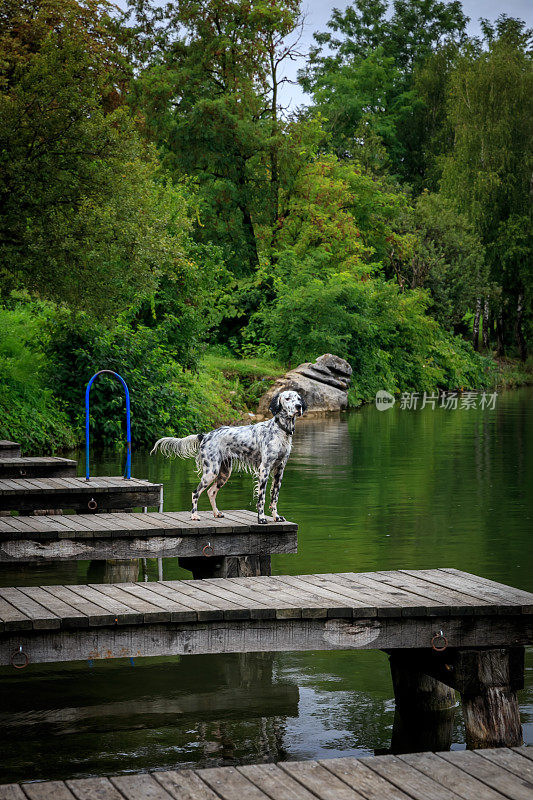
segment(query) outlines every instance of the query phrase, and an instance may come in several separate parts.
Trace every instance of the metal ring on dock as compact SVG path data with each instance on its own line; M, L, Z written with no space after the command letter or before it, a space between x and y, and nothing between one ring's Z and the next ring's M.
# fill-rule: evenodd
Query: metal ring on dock
M26 477L27 471L25 469L21 468L20 467L19 472L20 476L24 477L25 475Z
M96 500L92 497L89 501L88 504L88 508L91 510L96 510L98 505Z
M439 652L443 652L448 646L448 639L444 634L442 630L440 630L432 637L431 642L431 646L434 651ZM437 643L439 640L442 644L438 645Z
M10 659L10 662L13 667L17 669L22 669L26 667L29 663L29 658L28 654L23 651L21 646L19 646L19 649L13 652ZM15 663L15 658L22 656L23 663Z
M214 555L214 549L210 542L203 547L202 551L205 557L210 557Z

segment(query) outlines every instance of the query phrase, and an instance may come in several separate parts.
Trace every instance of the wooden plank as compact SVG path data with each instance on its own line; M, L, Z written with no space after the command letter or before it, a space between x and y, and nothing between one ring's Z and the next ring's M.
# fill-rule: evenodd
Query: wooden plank
M271 608L269 600L264 598L256 591L250 590L243 586L241 590L233 584L228 584L228 579L201 579L201 589L214 597L216 602L220 599L224 599L237 603L240 607L249 609L251 619L276 618L275 610Z
M23 630L32 628L32 621L30 617L0 597L0 619L2 623L2 630L9 630L14 629Z
M69 589L84 599L111 613L117 625L126 624L131 625L143 623L143 615L120 602L115 599L110 598L105 594L90 586L80 585L71 585ZM92 616L89 618L89 626L97 624Z
M413 571L405 570L408 574L415 572L418 577L437 585L448 586L456 588L479 599L484 599L488 600L498 607L499 613L507 613L510 607L520 609L528 613L533 613L533 594L481 579L474 580L474 576L454 570L446 570L419 570Z
M453 763L448 762L433 753L419 753L415 754L401 755L398 758L450 790L455 791L466 800L502 800L502 795L484 784L477 779L465 773Z
M77 800L123 800L123 797L113 785L108 778L99 777L87 778L68 780L65 783Z
M533 783L533 763L524 758L519 752L515 752L508 748L489 748L491 749L476 750L475 752L481 756L519 776Z
M202 581L180 581L182 582L163 581L162 583L190 597L207 604L211 607L223 611L223 619L232 620L246 620L250 619L250 612L243 603L238 603L229 598L219 598L215 599L212 594L203 590L201 587Z
M362 795L315 761L306 761L302 762L287 762L279 764L280 768L321 800L364 800Z
M88 618L86 614L66 603L61 599L49 592L43 587L21 587L20 591L40 605L48 610L61 619L61 627L68 628L89 628L89 623Z
M352 605L349 599L321 589L317 589L307 584L297 576L274 576L272 580L273 587L277 585L292 595L302 608L302 617L307 616L307 606L313 609L319 609L321 616L332 616L346 618L352 618ZM313 612L310 616L317 616Z
M147 602L152 606L160 608L168 613L170 621L175 622L195 622L198 618L196 612L184 603L171 600L171 599L150 591L150 584L138 583L133 584L119 584L119 587L138 598Z
M124 589L124 584L120 585L116 584L88 584L90 587L120 603L130 609L142 614L145 622L149 621L153 623L170 621L170 612L162 610L161 608L140 598Z
M183 602L196 612L199 621L208 622L223 620L224 616L224 611L217 607L216 602L212 598L210 603L199 599L194 592L179 591L174 587L175 581L170 585L160 582L150 582L150 591L168 598L172 602Z
M434 780L403 761L396 756L386 756L370 757L361 759L361 763L400 789L411 795L414 800L460 800L461 796L454 791L441 785L438 781Z
M351 587L347 581L337 581L333 574L326 575L308 576L298 576L300 580L300 584L309 584L309 591L314 593L318 596L327 599L331 599L335 598L340 604L347 608L351 608L351 615L359 617L372 617L377 616L378 611L375 594L355 589Z
M239 586L246 587L255 592L259 591L262 596L269 599L269 603L276 610L276 619L325 619L327 615L327 609L324 600L313 595L309 592L305 596L303 593L297 594L296 590L277 581L276 577L263 577L259 577L226 579Z
M442 752L438 754L443 759L454 764L466 773L474 777L512 800L530 800L533 795L533 783L518 777L501 766L481 757L479 752L465 751L454 751L452 761L449 753Z
M152 773L152 777L158 782L169 795L176 800L219 800L219 796L214 793L201 779L196 773L191 770L177 770L173 771L156 772ZM239 800L245 800L244 797Z
M533 746L525 746L509 748L514 752L527 758L533 761Z
M73 591L70 587L58 585L48 585L43 588L52 595L63 601L73 608L75 608L88 617L89 626L114 624L115 615L78 594Z
M126 800L169 800L171 797L157 781L149 774L130 774L110 778L111 782L120 792Z
M261 764L253 765L239 766L235 769L243 775L253 784L273 800L316 800L316 795L311 793L301 784L285 772L277 764Z
M336 758L319 760L319 764L357 791L367 800L412 800L411 796L406 794L394 785L371 770L359 760L354 758Z
M215 767L200 770L196 772L204 783L205 783L223 800L264 800L271 800L268 795L255 786L243 775L233 767Z
M33 783L29 783L23 784L24 792L29 800L75 800L74 796L62 781L49 781L51 782Z
M0 800L27 800L27 798L18 784L8 784L4 785L0 785Z
M450 609L450 614L459 614L484 613L491 604L489 600L481 599L460 591L456 589L438 585L425 581L416 574L402 571L379 571L380 580L390 585L439 602Z
M416 595L409 591L400 589L396 587L388 585L384 582L380 580L380 573L342 573L343 576L352 581L355 585L366 587L373 591L380 592L398 606L402 608L402 615L421 616L431 615L436 613L441 614L445 614L449 613L448 607L437 601Z
M32 628L37 629L58 629L61 624L60 618L24 594L20 589L9 587L0 588L0 597L23 613L25 616L30 618L32 622Z

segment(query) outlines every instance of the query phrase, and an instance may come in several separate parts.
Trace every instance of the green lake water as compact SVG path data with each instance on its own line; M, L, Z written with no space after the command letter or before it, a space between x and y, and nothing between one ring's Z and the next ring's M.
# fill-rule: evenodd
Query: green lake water
M219 765L380 753L390 748L394 706L387 656L377 651L174 657L88 664L30 666L22 672L0 669L0 782L106 774L145 769ZM397 406L381 413L373 405L345 415L298 421L293 448L280 495L280 513L299 524L298 554L273 557L273 574L454 567L533 591L533 388L500 394L494 410L403 410ZM165 483L165 510L187 510L196 477L192 462L169 461L134 452L133 475ZM87 582L87 562L0 569L1 585L18 585ZM234 474L219 496L220 508L253 508L251 477ZM533 745L533 656L527 653L526 688L519 695L525 741ZM121 474L122 466L119 454L94 457L93 474ZM164 561L164 579L191 577L172 560ZM460 708L454 721L453 748L465 747ZM148 579L157 579L157 565L148 562ZM200 508L209 504L204 495Z

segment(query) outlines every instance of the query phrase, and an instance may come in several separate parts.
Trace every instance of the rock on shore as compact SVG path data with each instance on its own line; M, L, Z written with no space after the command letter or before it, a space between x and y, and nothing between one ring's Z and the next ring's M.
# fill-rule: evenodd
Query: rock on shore
M257 416L266 417L270 416L269 407L272 398L276 393L286 390L293 390L299 392L307 404L309 412L317 412L338 411L347 408L348 400L347 394L352 372L352 368L347 361L332 354L324 354L316 359L314 363L309 362L301 364L278 379L259 401Z

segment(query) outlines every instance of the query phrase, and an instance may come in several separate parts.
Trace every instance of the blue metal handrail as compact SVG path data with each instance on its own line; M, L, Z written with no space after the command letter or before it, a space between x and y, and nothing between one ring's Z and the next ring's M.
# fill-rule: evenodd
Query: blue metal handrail
M127 440L126 441L127 449L125 479L131 479L131 432L130 409L130 396L128 386L122 377L116 372L109 370L100 370L92 376L86 387L85 400L85 431L86 453L86 480L90 480L89 465L89 397L91 388L94 381L98 376L106 373L115 376L122 384L125 390L126 406Z

